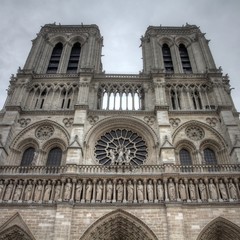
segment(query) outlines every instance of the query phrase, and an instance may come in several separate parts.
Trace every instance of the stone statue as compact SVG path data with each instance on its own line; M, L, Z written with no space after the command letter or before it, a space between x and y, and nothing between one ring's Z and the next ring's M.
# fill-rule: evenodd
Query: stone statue
M11 180L10 181L10 182L7 187L5 193L4 197L4 201L6 201L10 200L12 191L13 189L13 184Z
M40 197L41 199L41 195L43 188L42 184L41 186L41 181L38 181L38 183L35 190L34 197L34 201L37 202L41 200Z
M229 190L231 198L235 200L238 198L237 195L237 190L234 183L233 184L232 179L229 179Z
M109 151L111 162L111 164L115 164L116 160L115 153L114 155L114 151L115 150L111 149Z
M31 197L33 186L31 182L31 180L27 186L26 185L24 196L24 200L27 201L31 200Z
M46 187L45 185L45 190L43 198L43 201L49 201L50 199L50 197L52 187L50 179L47 183Z
M188 184L190 199L192 200L196 200L196 194L195 187L192 180L190 180L189 182L189 186Z
M125 154L125 158L126 164L129 164L131 159L130 158L130 153L131 153L130 149L128 149Z
M117 161L120 165L121 164L124 162L124 150L123 146L120 146L119 151L118 149L118 154Z
M201 178L199 184L200 185L198 185L200 193L201 200L203 201L207 201L207 194L206 187Z
M173 184L172 179L169 179L168 188L169 199L172 200L176 200L176 192L174 182Z
M4 184L3 186L3 182L4 181L0 180L0 199L1 199L3 192Z
M186 189L184 184L183 183L182 178L179 183L179 192L180 198L182 201L186 201L187 200Z
M33 159L31 163L32 166L36 166L37 164L39 152L37 151L35 151L34 154Z
M157 185L157 191L158 199L159 201L163 201L164 199L164 190L163 185L161 180L158 180Z
M127 190L127 198L128 202L133 202L134 187L131 180L128 181Z
M152 180L149 180L148 184L147 185L147 190L148 200L149 202L153 202L154 198L153 200L154 196L153 187Z
M221 196L223 200L227 200L228 198L227 191L224 183L223 182L221 178L219 181L219 189Z
M144 190L142 182L139 180L137 186L137 192L138 202L143 202L144 198Z
M217 190L215 184L214 184L212 179L210 179L209 187L210 197L212 200L217 200L218 199Z
M64 191L64 195L63 200L66 201L70 200L71 196L72 188L72 184L70 180L71 179L67 179L67 183L66 183Z
M89 179L86 186L86 201L89 202L91 201L92 197L92 191L93 187L91 182Z
M60 181L57 181L57 184L55 188L54 195L54 201L58 201L60 199L61 189Z
M121 180L119 180L117 186L116 185L117 195L117 201L120 202L123 200L123 185Z
M81 180L78 180L76 187L76 191L75 200L79 202L81 201L81 196L83 187L82 184Z
M102 182L100 179L97 185L96 192L96 200L97 202L101 202L102 198L103 188Z
M111 180L109 180L106 187L107 187L107 196L106 199L107 197L107 202L111 202L112 200L113 185Z
M23 184L22 186L21 181L17 186L13 197L13 201L17 201L20 200L21 195L23 188Z

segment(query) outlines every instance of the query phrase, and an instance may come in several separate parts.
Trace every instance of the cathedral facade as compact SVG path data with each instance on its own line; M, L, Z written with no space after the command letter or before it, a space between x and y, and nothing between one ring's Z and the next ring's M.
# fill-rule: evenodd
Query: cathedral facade
M228 75L223 75L222 69L216 67L204 33L195 25L187 25L180 27L149 26L141 40L143 60L143 70L138 74L107 74L102 70L101 55L103 40L97 25L62 25L48 24L43 26L35 39L23 69L19 68L16 75L12 75L5 104L0 114L0 239L9 240L183 240L240 240L240 122L230 94L231 90Z

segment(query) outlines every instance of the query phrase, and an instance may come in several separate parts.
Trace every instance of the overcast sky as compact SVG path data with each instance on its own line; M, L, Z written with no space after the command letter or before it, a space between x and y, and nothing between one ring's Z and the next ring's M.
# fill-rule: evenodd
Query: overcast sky
M216 63L217 67L221 66L224 74L229 73L232 88L236 88L231 92L238 111L240 111L240 36L240 0L89 0L85 1L81 0L0 0L0 108L3 105L6 97L6 92L11 74L16 74L18 66L23 67L26 59L31 47L31 40L35 38L36 34L44 24L50 23L73 24L97 24L104 38L103 59L102 57L103 69L108 73L137 73L142 70L142 64L140 42L140 38L145 32L149 25L158 26L181 26L186 23L193 24L200 26L202 32L206 32L206 38L211 40L209 44Z

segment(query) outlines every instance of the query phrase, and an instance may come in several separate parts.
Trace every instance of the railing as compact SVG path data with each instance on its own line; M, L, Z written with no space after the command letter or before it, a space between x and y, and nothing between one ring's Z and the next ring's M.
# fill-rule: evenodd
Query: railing
M110 174L127 174L136 175L143 174L148 175L166 173L181 173L185 174L200 173L228 173L233 172L235 173L240 172L240 164L230 164L208 165L183 165L165 164L163 165L147 165L131 166L123 165L119 166L113 165L106 166L98 165L69 165L56 167L42 166L30 166L26 167L20 166L0 166L0 175L17 175L21 174L34 175L40 175L44 174L49 175L70 173L79 174Z

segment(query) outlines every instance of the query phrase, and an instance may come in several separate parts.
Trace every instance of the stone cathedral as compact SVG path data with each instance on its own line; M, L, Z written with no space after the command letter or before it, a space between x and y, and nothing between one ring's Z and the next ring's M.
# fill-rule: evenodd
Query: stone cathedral
M137 74L108 74L103 71L101 60L103 40L97 25L64 25L48 24L43 26L33 41L29 55L23 68L19 68L16 74L11 76L7 99L0 115L0 240L213 240L240 240L240 122L230 94L231 90L228 75L223 75L221 67L216 67L204 33L197 26L187 24L181 27L149 26L141 39L143 62L143 69Z

